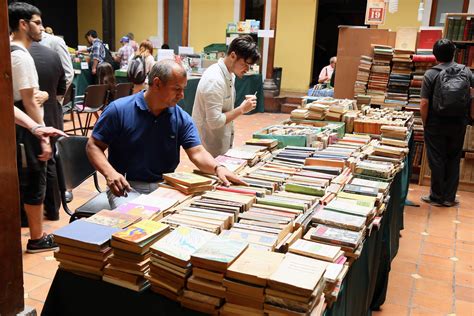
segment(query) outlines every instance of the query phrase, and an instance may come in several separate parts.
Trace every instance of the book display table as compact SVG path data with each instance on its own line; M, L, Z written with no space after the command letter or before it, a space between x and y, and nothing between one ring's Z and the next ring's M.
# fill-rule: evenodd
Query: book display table
M326 311L326 315L366 315L372 310L377 309L384 303L386 295L391 261L398 252L400 231L403 226L403 211L405 198L408 191L408 182L409 165L407 156L404 169L398 173L392 183L390 190L390 199L379 230L373 229L370 236L366 238L360 257L354 262L344 280L337 300L332 307ZM98 280L94 280L61 270L57 270L43 309L42 315L81 315L92 314L122 315L126 314L165 315L200 315L200 313L182 308L179 304L149 290L139 293Z

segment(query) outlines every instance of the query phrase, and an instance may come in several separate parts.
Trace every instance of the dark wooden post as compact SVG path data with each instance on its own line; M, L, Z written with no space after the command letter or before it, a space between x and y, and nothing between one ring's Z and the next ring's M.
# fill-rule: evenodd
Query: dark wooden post
M102 30L103 28L102 40L109 45L109 50L114 51L116 50L115 43L115 0L102 0Z
M0 315L15 315L24 310L24 298L21 241L19 198L19 188L16 164L16 149L13 104L12 75L10 54L7 1L1 1L0 6L0 57L0 96L0 127L0 147L2 151L0 158L0 195L1 199L0 208L0 257L3 263L0 269Z
M182 38L181 45L184 46L188 46L188 38L189 18L189 0L183 0L183 15L182 34Z

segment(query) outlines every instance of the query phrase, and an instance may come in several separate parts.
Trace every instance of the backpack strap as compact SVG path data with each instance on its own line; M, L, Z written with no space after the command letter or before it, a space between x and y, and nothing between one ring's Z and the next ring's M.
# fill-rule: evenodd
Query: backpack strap
M15 51L22 50L20 51L25 51L24 49L17 45L13 44L14 45L10 45L10 51L11 53Z

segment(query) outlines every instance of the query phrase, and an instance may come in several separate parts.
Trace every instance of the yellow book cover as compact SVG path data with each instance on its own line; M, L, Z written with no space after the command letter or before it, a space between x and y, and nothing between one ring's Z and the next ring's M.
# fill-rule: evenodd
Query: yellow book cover
M168 225L163 223L157 222L150 220L143 220L128 227L125 231L121 231L116 233L112 235L112 238L124 242L133 244L142 242L166 231L170 228Z
M176 172L172 173L169 173L163 174L163 179L172 183L176 183L181 184L187 186L191 186L208 185L212 184L213 180L193 173L187 172Z

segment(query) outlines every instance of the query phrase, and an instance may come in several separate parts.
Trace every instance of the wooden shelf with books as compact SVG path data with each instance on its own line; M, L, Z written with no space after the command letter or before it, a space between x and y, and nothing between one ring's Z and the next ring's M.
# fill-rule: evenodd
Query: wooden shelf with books
M443 36L453 41L457 48L454 60L458 63L463 64L472 69L474 68L474 14L464 13L447 13L446 17Z

